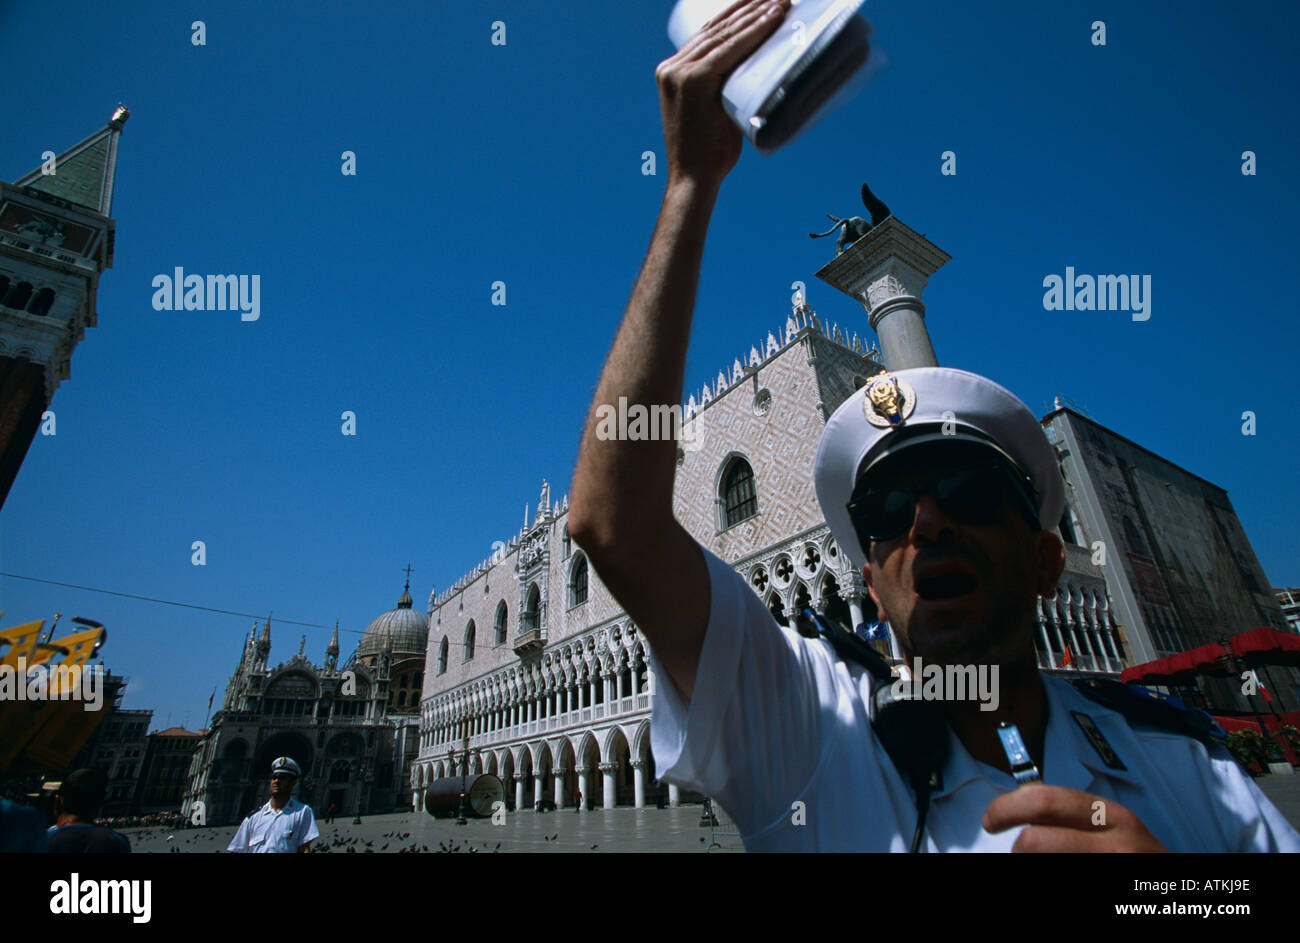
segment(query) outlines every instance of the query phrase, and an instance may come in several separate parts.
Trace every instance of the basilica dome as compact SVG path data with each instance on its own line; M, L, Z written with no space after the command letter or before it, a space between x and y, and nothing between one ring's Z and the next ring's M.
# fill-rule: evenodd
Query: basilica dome
M366 629L358 646L357 655L361 657L378 655L384 648L385 641L390 642L393 657L416 654L423 656L427 646L428 618L412 609L413 601L409 594L409 582L398 601L397 608L386 612L374 619Z

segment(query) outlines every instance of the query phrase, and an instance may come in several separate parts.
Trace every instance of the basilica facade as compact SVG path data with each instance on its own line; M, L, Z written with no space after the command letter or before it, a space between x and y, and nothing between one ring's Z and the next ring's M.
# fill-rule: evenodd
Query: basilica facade
M271 761L280 756L291 756L304 771L294 795L324 817L332 805L337 816L383 813L411 807L410 773L417 749L419 693L422 687L428 622L424 614L414 610L407 583L397 605L371 622L352 656L340 666L337 626L320 665L305 657L302 644L290 659L271 665L271 620L253 629L207 733L193 754L182 811L191 822L219 825L236 823L268 799Z

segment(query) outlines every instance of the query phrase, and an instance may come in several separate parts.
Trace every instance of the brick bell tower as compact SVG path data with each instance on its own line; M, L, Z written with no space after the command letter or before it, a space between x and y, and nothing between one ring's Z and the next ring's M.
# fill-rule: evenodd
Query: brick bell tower
M111 214L119 137L130 111L119 104L107 125L9 185L0 181L0 504L1 508L59 384L70 377L71 354L88 328L97 324L96 301L99 275L112 265L115 227Z

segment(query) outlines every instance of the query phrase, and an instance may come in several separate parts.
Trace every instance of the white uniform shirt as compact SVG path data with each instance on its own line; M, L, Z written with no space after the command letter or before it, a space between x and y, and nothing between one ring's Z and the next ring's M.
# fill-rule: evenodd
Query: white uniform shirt
M296 853L300 846L317 838L319 834L311 807L291 797L282 809L277 811L269 802L244 820L227 849L231 852L262 853Z
M865 668L840 661L829 644L780 627L742 577L706 549L711 591L711 610L693 695L688 706L653 654L649 660L658 680L651 721L652 748L662 779L710 795L735 819L748 851L908 851L917 816L914 797L872 731L868 712L869 680ZM1211 753L1197 739L1143 726L1132 727L1124 716L1083 696L1064 681L1043 675L1049 710L1042 767L1043 781L1112 799L1131 811L1169 851L1300 851L1300 837L1228 754ZM948 758L942 770L943 788L932 794L925 829L926 851L1010 851L1023 826L992 836L979 824L989 803L1017 785L1009 774L974 760L950 730ZM1088 714L1127 769L1109 769L1070 712Z

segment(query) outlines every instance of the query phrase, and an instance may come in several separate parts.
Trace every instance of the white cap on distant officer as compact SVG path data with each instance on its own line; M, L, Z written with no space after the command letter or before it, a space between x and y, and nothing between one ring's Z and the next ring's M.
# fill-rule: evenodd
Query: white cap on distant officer
M292 775L297 778L301 778L301 770L299 765L292 758L285 756L277 757L272 763L271 768L272 775L283 772Z
M878 374L839 407L828 422L819 445L814 472L816 491L822 511L840 548L860 568L866 561L866 548L861 546L847 507L860 475L886 456L921 443L939 441L975 441L995 449L1027 477L1037 496L1039 524L1045 531L1056 528L1064 508L1064 485L1055 454L1037 418L1014 394L983 376L953 368L925 367Z

